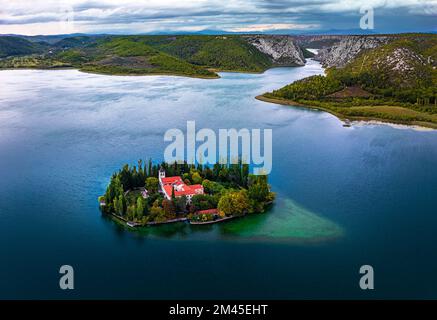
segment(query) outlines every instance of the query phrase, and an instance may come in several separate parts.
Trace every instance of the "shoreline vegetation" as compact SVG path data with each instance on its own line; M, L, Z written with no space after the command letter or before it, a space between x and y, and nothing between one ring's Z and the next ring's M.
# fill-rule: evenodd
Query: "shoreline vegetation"
M356 116L344 115L340 113L330 109L322 106L318 106L310 103L306 104L299 102L278 98L274 98L264 95L259 95L254 98L264 102L288 106L300 107L308 109L317 110L329 113L333 115L343 122L345 126L350 126L352 122L357 122L362 121L366 123L376 122L380 122L382 124L391 124L404 125L408 127L415 127L413 126L429 129L437 130L437 123L422 121L410 121L388 117L387 119L381 117L368 115L369 116ZM404 108L395 106L380 106L387 108L392 108L393 111L397 110L402 112Z
M262 74L271 69L277 68L288 67L302 67L304 66L284 65L273 65L259 71L252 71L232 69L221 69L204 67L215 75L191 75L182 73L170 72L146 72L142 73L124 72L114 73L102 71L97 71L85 69L79 67L66 65L60 65L58 66L34 66L0 67L0 71L13 70L76 70L80 72L92 74L102 75L119 76L170 76L183 77L208 80L213 79L219 79L222 77L217 73L232 73L255 74Z
M84 73L94 74L99 75L122 76L169 76L182 77L200 79L209 80L222 78L217 74L209 76L203 75L205 76L199 75L190 75L182 73L168 72L156 72L134 73L109 73L102 71L96 71L84 69L76 68L73 67L69 69L74 69Z
M325 69L325 75L315 75L296 81L277 90L259 95L256 99L267 102L284 105L301 106L321 110L332 114L345 122L345 126L350 126L350 121L375 121L437 129L437 35L427 35L408 34L399 37L377 48L364 50L344 66L340 67L330 67Z
M249 174L249 166L240 161L236 164L215 164L213 167L183 163L169 163L153 164L151 160L144 164L141 159L136 166L125 165L121 170L113 174L104 195L98 198L102 212L120 221L130 228L153 226L181 222L187 222L193 225L203 225L221 222L248 215L264 213L271 207L275 198L275 193L271 192L267 175L255 175Z

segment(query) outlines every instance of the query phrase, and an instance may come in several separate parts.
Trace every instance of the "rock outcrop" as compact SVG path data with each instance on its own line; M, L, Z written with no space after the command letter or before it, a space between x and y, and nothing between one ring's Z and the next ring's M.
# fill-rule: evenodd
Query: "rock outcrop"
M375 72L379 71L388 76L387 82L399 88L409 88L417 86L418 82L432 83L432 72L428 71L433 68L432 63L419 52L411 48L401 46L393 48L389 50L380 50L377 55L371 63L374 71Z
M342 67L352 60L364 50L376 48L389 42L394 37L380 36L346 36L331 47L320 49L315 59L321 62L324 67Z
M261 52L267 55L271 58L273 64L278 65L297 66L301 66L305 65L306 60L300 47L295 42L291 36L275 35L256 35L252 36L246 36L244 37L249 43L257 48Z
M340 42L345 36L343 35L296 35L292 37L296 43L303 48L320 49L331 47L336 44Z

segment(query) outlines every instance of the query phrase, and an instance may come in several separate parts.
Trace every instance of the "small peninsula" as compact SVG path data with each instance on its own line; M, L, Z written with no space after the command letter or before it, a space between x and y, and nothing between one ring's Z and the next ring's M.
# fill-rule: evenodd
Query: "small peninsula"
M255 36L233 35L176 35L172 36L148 35L78 35L61 38L37 37L0 36L0 69L16 69L23 68L42 69L75 68L84 72L113 75L172 75L210 79L219 78L217 72L223 71L260 73L274 66L304 66L306 57L311 56L310 52L300 47L291 36L277 36L261 35Z
M258 100L287 105L304 106L321 110L331 113L343 120L373 120L426 127L437 129L437 35L429 34L406 34L396 36L386 37L377 44L372 37L352 36L346 38L327 52L323 51L316 56L327 67L325 76L319 75L313 76L296 81L280 89L258 96ZM341 60L337 61L338 56L343 57L347 56L351 59L347 61ZM349 56L353 48L356 53L354 57ZM356 50L357 43L361 43L362 47ZM369 47L365 46L367 40Z
M102 212L122 221L129 227L136 227L156 225L177 222L188 222L192 224L209 224L219 222L246 215L265 212L274 201L275 193L271 193L267 175L255 175L249 174L249 166L240 161L236 164L216 164L212 167L182 163L167 164L169 163L153 164L151 160L144 164L140 159L137 166L126 165L119 171L113 174L104 195L98 198Z

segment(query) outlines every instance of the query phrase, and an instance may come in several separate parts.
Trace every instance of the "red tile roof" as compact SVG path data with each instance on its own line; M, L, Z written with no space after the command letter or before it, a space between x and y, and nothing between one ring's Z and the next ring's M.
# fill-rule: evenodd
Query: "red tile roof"
M216 209L210 209L206 210L201 210L196 212L195 214L199 215L204 214L217 214L218 212L218 210Z
M180 182L183 182L182 178L179 176L175 176L173 177L165 177L161 179L161 180L164 185L168 184L172 184Z
M199 194L203 194L203 186L199 184L195 185L191 185L179 184L179 191L175 186L175 196L178 197L185 195L186 196ZM169 184L165 184L167 185L164 185L164 190L166 194L167 194L170 198L172 194L172 190L173 186Z
M165 177L160 179L162 183L164 191L169 199L172 195L172 190L174 187L175 197L179 197L184 195L187 196L199 194L203 194L204 192L203 186L199 184L193 185L186 185L180 176L174 176L172 177Z

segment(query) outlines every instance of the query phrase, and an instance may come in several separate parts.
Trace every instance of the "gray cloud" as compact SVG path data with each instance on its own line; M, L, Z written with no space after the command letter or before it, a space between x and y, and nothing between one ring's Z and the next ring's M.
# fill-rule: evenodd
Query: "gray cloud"
M250 28L257 25L270 26L273 31L279 26L285 25L324 29L357 29L360 17L359 10L361 5L373 5L375 9L377 31L383 32L404 29L429 31L437 29L434 21L437 14L437 0L424 1L418 0L364 0L360 1L334 0L275 0L265 1L257 0L211 1L160 0L128 0L119 5L119 1L103 0L86 1L82 0L65 1L61 0L33 1L14 0L16 1L0 0L0 33L11 33L7 30L22 30L22 33L32 33L36 24L42 29L56 34L56 24L65 20L74 21L73 29L78 32L106 32L110 30L119 30L130 33L161 31L196 30L207 29L228 30L238 28ZM395 13L398 19L391 19Z

